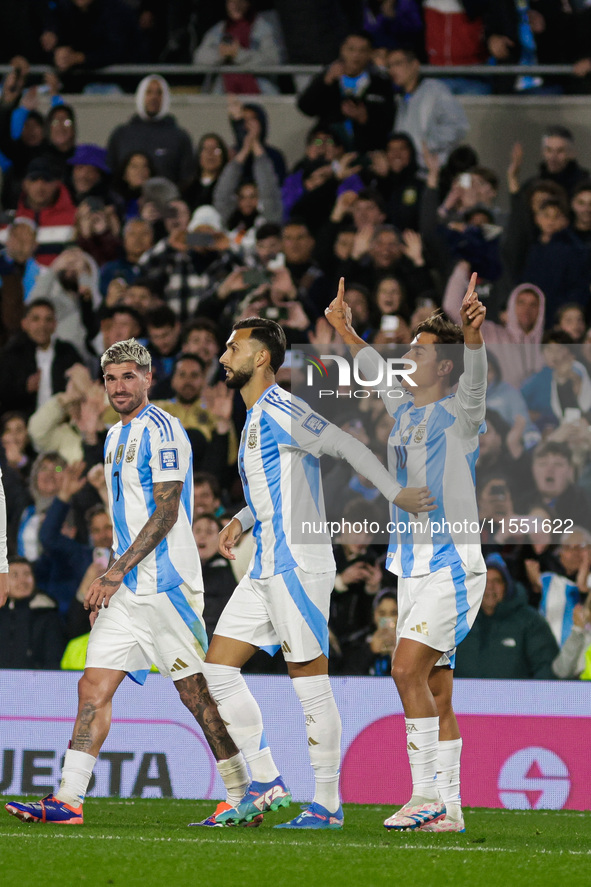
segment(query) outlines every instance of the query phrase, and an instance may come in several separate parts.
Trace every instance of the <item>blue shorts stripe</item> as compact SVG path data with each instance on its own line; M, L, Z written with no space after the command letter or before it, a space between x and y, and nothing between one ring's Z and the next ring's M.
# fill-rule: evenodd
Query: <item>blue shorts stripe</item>
M199 643L204 653L208 650L208 641L205 629L200 617L194 611L189 604L180 587L178 587L164 592L170 600L174 607Z
M294 603L319 644L324 655L328 657L329 652L328 626L324 615L309 598L294 569L280 574Z

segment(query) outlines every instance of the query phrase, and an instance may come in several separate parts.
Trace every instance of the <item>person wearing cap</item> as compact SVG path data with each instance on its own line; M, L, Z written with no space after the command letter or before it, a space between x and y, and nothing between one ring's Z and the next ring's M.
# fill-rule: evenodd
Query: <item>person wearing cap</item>
M193 151L189 134L177 124L176 120L168 111L170 104L170 93L168 83L160 75L149 75L140 82L136 92L136 114L132 116L128 122L117 127L110 136L107 149L109 166L113 169L118 169L125 158L134 152L141 152L146 154L152 159L158 176L164 176L177 184L187 183L192 178L194 170Z
M51 159L42 156L34 159L28 165L19 200L16 215L33 221L37 226L37 244L36 259L41 265L48 266L74 238L74 230L75 208L65 185L61 180L59 170Z
M118 200L110 191L108 185L108 179L111 171L107 163L107 153L105 149L95 144L88 143L77 145L74 152L67 162L71 169L68 186L73 202L78 206L84 200L90 197L95 197L107 204L117 204Z
M493 554L486 558L487 574L485 590L480 610L469 634L457 647L455 676L461 678L524 679L548 680L556 677L552 669L552 664L559 651L558 645L547 622L541 614L528 604L525 589L512 578L505 562L499 554Z
M228 248L229 242L222 229L221 218L212 206L200 206L190 219L188 205L182 200L171 200L165 212L164 224L168 234L143 255L138 263L142 276L155 283L161 288L167 304L175 313L180 321L184 322L197 313L199 304L212 294L237 263L233 255Z

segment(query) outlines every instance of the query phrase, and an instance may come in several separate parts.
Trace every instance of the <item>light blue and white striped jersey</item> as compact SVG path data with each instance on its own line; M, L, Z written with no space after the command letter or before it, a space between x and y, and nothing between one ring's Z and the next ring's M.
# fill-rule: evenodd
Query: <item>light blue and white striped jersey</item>
M320 455L326 454L345 459L365 476L391 501L401 489L374 455L363 444L313 411L306 402L273 385L264 392L247 414L239 449L239 466L247 507L236 516L245 530L254 525L255 550L249 569L250 578L262 579L291 570L298 566L306 572L319 573L336 569L329 532L315 534L315 542L302 542L302 529L308 521L323 525L326 521L319 460Z
M185 583L194 591L203 590L200 559L192 531L193 492L192 453L188 438L179 420L152 404L148 404L141 413L124 426L120 421L109 430L105 443L105 474L113 526L113 550L118 558L127 550L156 508L153 491L155 483L182 481L183 485L177 521L157 547L126 575L124 582L129 589L139 595L173 591Z
M404 487L428 486L437 506L436 510L415 517L393 506L391 518L396 527L391 534L386 567L396 575L407 577L427 575L444 566L461 563L468 572L486 572L486 567L482 556L475 488L475 465L479 450L478 437L485 429L487 366L485 347L475 350L464 347L464 370L458 383L457 392L425 406L415 408L412 396L406 390L402 397L391 398L386 390L380 395L388 411L395 421L388 443L388 466L393 476ZM357 356L359 366L368 379L377 379L381 356L372 348L364 347Z
M540 575L542 589L539 609L549 624L558 644L561 648L573 627L573 612L581 597L577 584L566 577L556 573L547 572Z

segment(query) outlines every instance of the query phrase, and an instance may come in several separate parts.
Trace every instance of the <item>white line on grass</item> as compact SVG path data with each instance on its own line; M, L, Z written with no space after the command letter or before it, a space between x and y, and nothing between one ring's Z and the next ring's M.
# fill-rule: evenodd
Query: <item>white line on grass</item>
M15 833L0 833L0 838L32 838L69 839L142 842L149 843L189 843L193 844L220 843L220 840L213 836L208 837L202 833L199 838L146 837L140 836L131 837L118 835L97 835L91 834L47 832L28 833L20 831ZM443 843L413 844L391 841L390 846L394 849L424 851L498 853L523 854L523 848L510 848L483 846L467 846L461 845L447 846ZM535 854L554 855L591 856L591 850L550 850L542 848L538 850L532 848L531 852ZM376 849L389 847L383 842L353 842L339 841L338 847L354 849ZM292 840L285 844L286 847L302 846L310 850L315 846L307 841ZM277 840L269 840L260 835L256 841L256 845L272 845L277 847ZM229 837L222 839L224 844L231 843L245 845L241 839ZM322 845L318 848L324 853L326 848Z

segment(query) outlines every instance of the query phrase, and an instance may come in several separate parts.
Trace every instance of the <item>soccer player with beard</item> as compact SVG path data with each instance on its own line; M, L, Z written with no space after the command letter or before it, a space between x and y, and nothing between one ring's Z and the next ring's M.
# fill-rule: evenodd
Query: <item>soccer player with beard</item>
M400 508L411 512L428 511L433 507L427 487L404 489L363 444L317 414L305 402L278 387L274 379L285 358L286 342L282 328L272 320L254 317L236 322L221 361L230 388L239 389L248 411L239 449L239 468L247 505L220 533L220 552L229 559L243 531L253 526L255 549L247 575L242 579L220 617L206 659L206 678L223 720L250 767L253 780L239 804L217 817L219 823L236 824L291 803L291 795L278 771L265 740L261 713L239 670L259 648L275 653L281 648L296 693L304 710L310 760L316 779L314 800L294 819L277 828L340 829L344 822L339 793L341 723L328 677L328 611L336 573L329 533L319 533L315 544L297 542L296 534L306 521L326 521L318 457L325 454L346 460Z
M85 606L97 614L90 635L84 673L78 684L79 707L71 741L66 751L59 790L36 803L9 802L5 808L22 821L82 825L83 802L98 754L110 730L112 697L127 674L142 684L153 661L164 675L172 677L181 699L200 725L209 744L228 793L227 802L219 806L229 809L239 801L249 780L244 760L227 732L207 688L202 666L208 641L203 620L203 589L200 560L192 532L193 487L191 446L179 421L147 401L152 378L150 353L132 338L112 345L100 359L110 403L122 419L109 430L105 444L105 473L113 531L113 547L107 571L93 582L85 596Z

